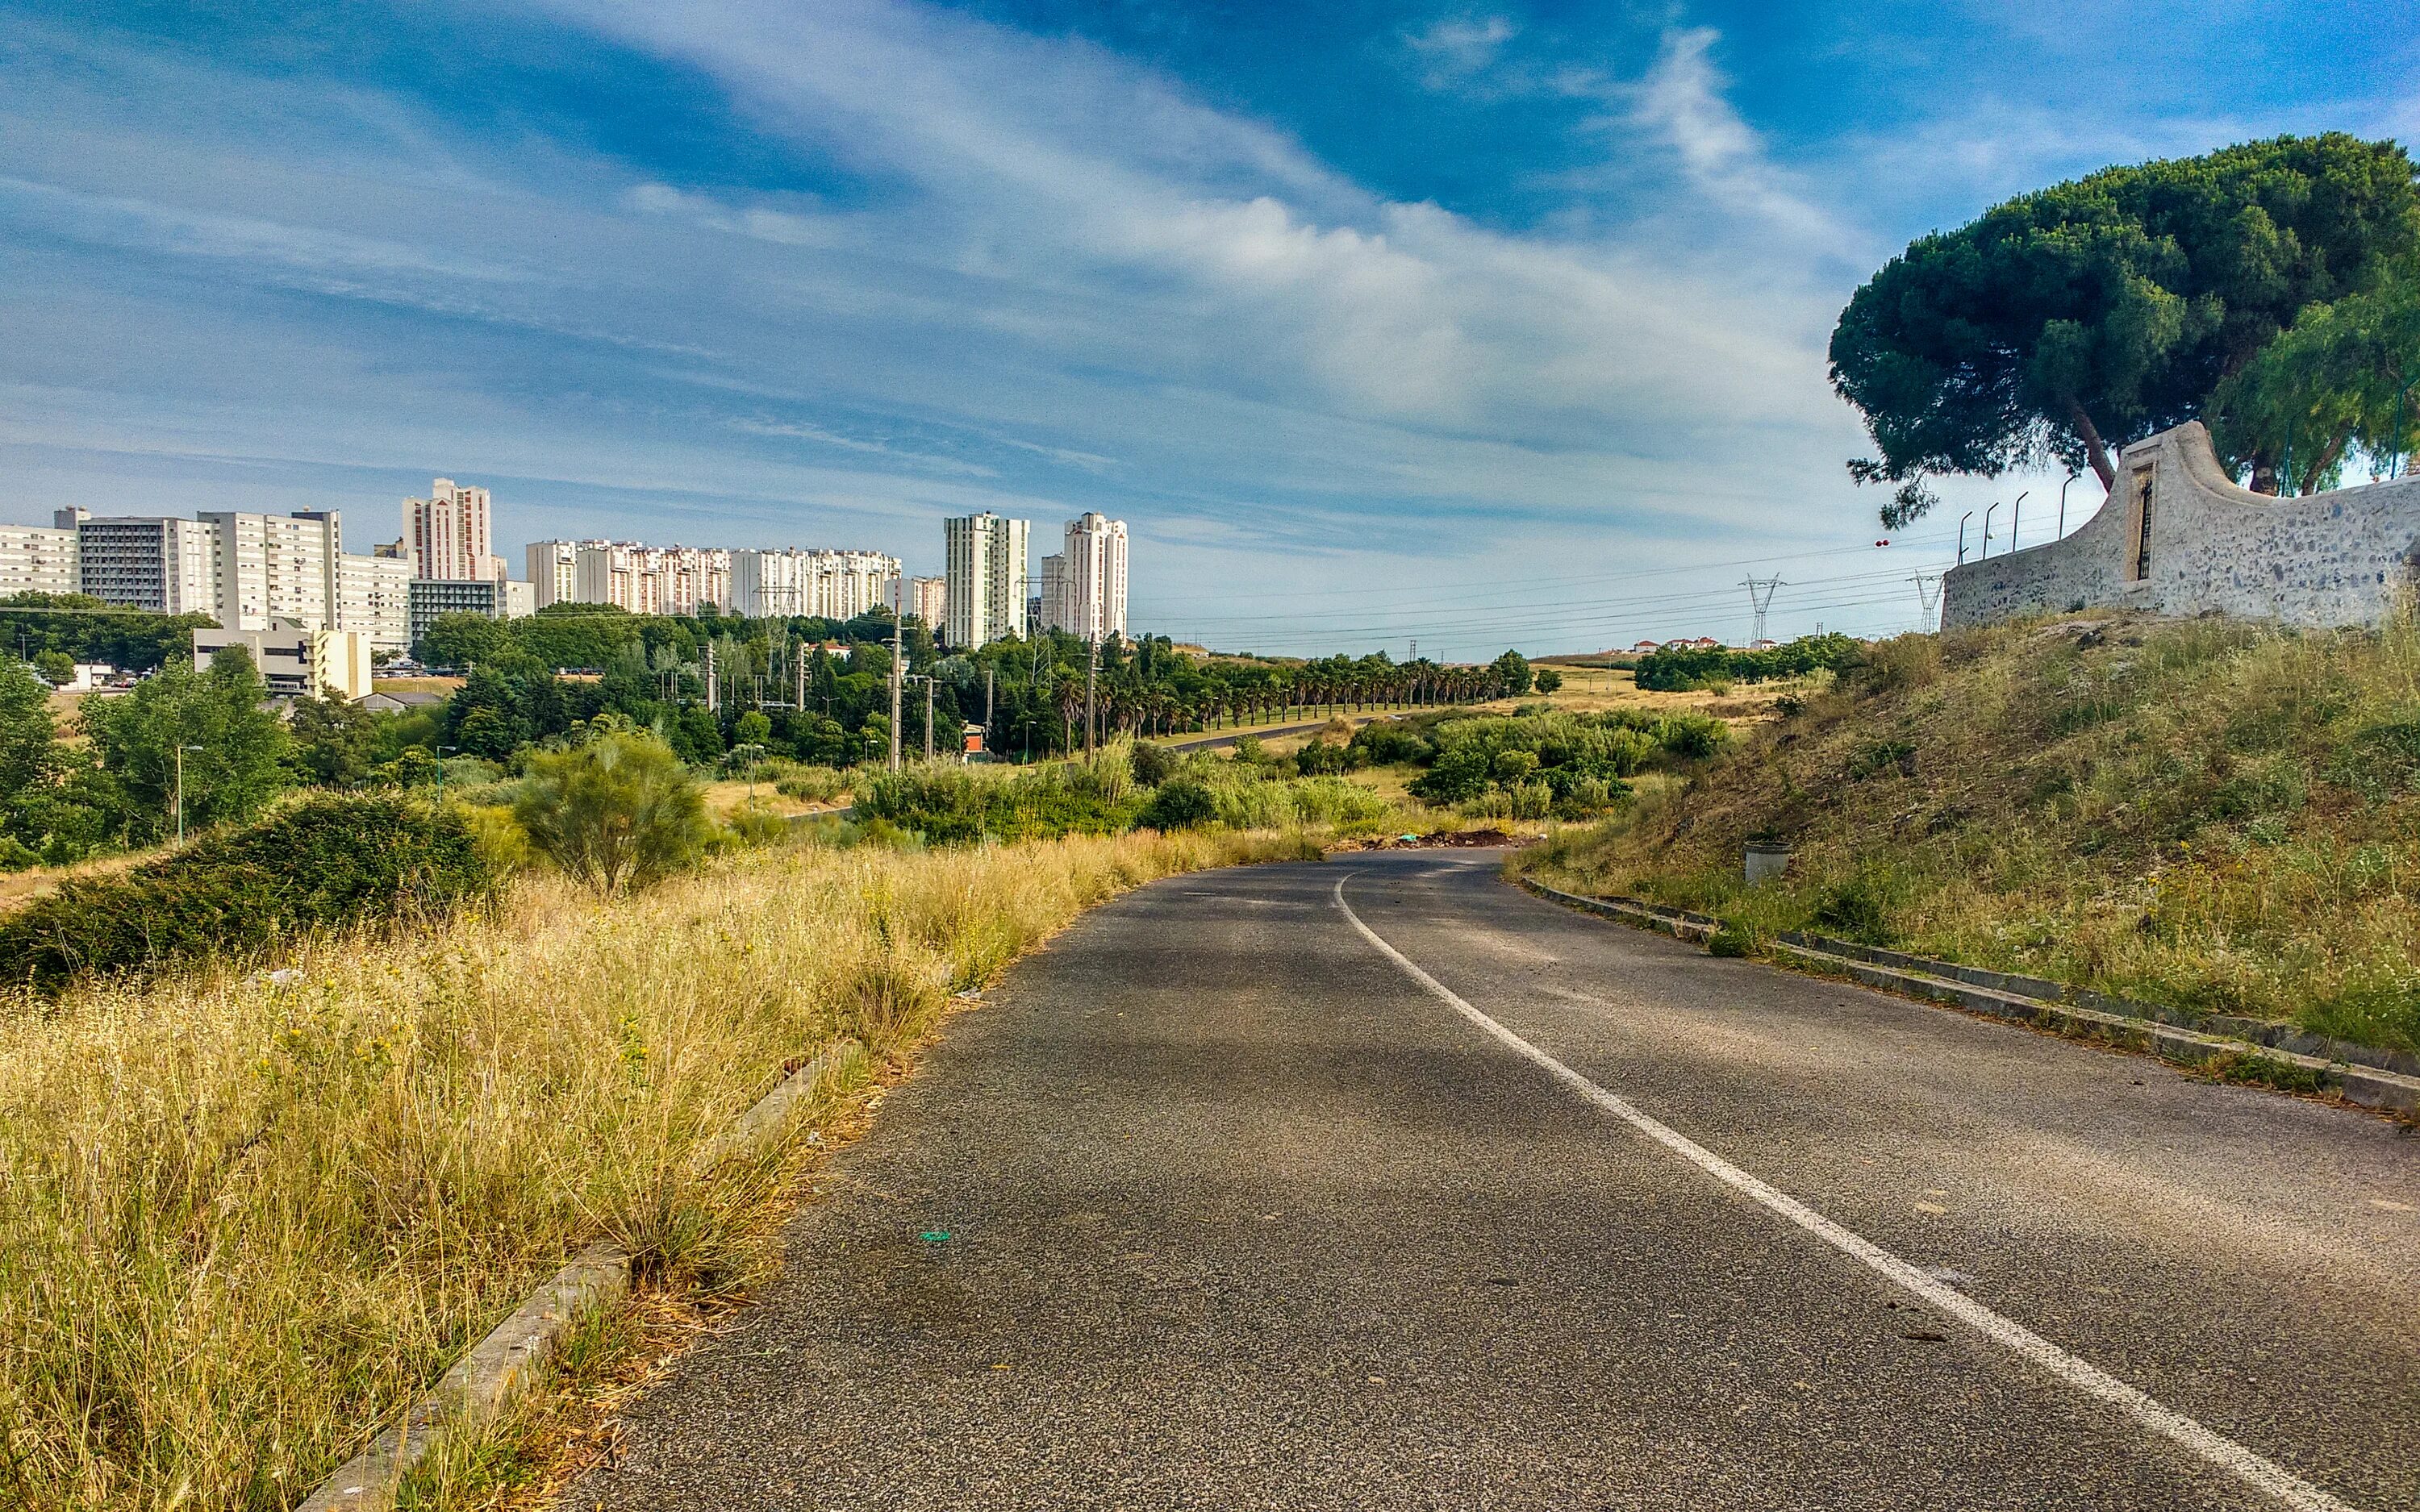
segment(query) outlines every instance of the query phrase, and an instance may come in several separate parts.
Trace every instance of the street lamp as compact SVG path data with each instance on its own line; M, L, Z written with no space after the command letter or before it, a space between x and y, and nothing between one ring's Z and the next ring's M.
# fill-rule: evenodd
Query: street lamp
M1970 510L1962 516L1960 522L1958 551L1957 559L1959 563L1962 564L1964 552L1967 523L1971 518L1974 512Z
M205 748L198 745L179 745L175 751L176 777L175 781L175 824L177 843L181 844L185 837L184 831L182 758L186 751L201 752Z
M748 804L752 808L754 801L753 784L755 779L757 764L766 753L767 748L761 744L748 743L734 748L730 755L736 760L744 760L748 788Z

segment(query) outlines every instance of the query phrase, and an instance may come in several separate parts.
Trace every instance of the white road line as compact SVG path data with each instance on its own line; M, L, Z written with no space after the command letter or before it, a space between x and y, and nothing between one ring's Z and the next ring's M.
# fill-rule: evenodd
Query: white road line
M1899 1286L2088 1395L2123 1410L2142 1426L2185 1447L2298 1512L2358 1512L2352 1507L2257 1454L2185 1416L1938 1280L1667 1126L1535 1046L1440 983L1371 929L1344 900L1344 886L1357 872L1338 881L1333 903L1363 938L1431 993L1481 1029L1544 1069L1591 1103L1719 1180L1868 1266Z

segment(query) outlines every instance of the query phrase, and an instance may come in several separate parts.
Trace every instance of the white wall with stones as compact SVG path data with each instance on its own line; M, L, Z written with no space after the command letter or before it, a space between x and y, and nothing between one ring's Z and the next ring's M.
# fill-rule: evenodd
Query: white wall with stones
M1943 616L1947 627L1987 624L2029 614L2111 607L2182 617L2210 612L2317 627L2378 624L2390 615L2412 583L2415 557L2420 557L2420 477L2287 499L2257 494L2236 485L2220 467L2204 426L2190 423L2127 447L2118 462L2117 489L2096 516L2062 540L1954 567L1946 578Z

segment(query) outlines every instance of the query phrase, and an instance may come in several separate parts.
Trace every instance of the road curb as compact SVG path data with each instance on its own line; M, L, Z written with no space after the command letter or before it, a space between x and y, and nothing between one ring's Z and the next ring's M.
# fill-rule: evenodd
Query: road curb
M630 1257L610 1241L591 1245L536 1289L514 1313L462 1355L429 1392L302 1502L295 1512L384 1512L393 1507L400 1482L451 1434L487 1427L551 1365L566 1339L583 1322L620 1301L629 1288ZM779 1146L791 1109L824 1082L862 1059L862 1045L845 1038L792 1070L766 1095L732 1119L705 1149L703 1160L707 1168L729 1160L759 1157Z
M1780 961L1900 995L2092 1040L2194 1068L2243 1061L2304 1073L2317 1088L2365 1107L2407 1118L2420 1116L2420 1078L2382 1067L2288 1046L2313 1042L2332 1050L2352 1047L2284 1029L2275 1040L2226 1033L2168 1022L2149 1006L2086 993L2046 980L2019 977L1794 933L1775 940L1768 949ZM1522 876L1515 879L1526 891L1563 905L1701 944L1720 923L1711 917L1627 898L1590 898L1575 895ZM2226 1026L2254 1022L2228 1018Z

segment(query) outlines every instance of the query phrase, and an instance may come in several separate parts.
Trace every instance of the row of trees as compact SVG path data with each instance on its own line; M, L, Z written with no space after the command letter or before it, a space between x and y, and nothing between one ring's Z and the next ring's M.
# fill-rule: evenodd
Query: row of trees
M2305 491L2330 484L2350 450L2382 463L2408 446L2408 386L2420 370L2420 186L2404 147L2331 133L2249 143L2202 156L2116 167L2012 199L1960 229L1920 238L1854 293L1831 338L1831 376L1838 392L1862 412L1877 454L1849 464L1855 481L1899 486L1882 518L1896 530L1936 502L1925 480L1947 473L1991 474L2055 462L2113 484L2117 450L2192 419L2209 423L2223 459L2259 491Z
M706 764L742 745L829 766L883 759L889 750L892 621L879 612L848 623L544 613L516 622L447 615L424 637L424 653L434 664L468 667L466 685L447 702L431 743L499 762L607 712L661 733L686 762ZM956 749L965 724L983 726L989 749L1035 760L1083 747L1088 728L1099 738L1260 725L1319 712L1447 704L1527 693L1535 682L1526 660L1512 651L1482 667L1393 661L1383 654L1296 661L1186 655L1164 637L1092 645L1062 632L994 642L970 653L946 654L913 618L902 629L908 684L900 717L903 747L921 753L928 734L937 752ZM574 677L557 671L564 666L594 669Z

